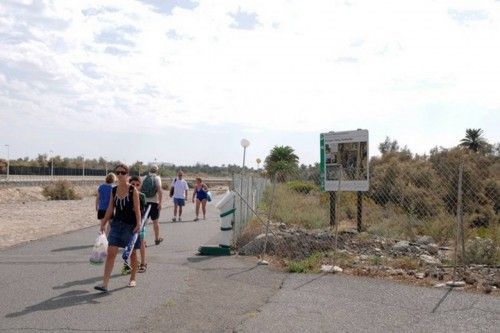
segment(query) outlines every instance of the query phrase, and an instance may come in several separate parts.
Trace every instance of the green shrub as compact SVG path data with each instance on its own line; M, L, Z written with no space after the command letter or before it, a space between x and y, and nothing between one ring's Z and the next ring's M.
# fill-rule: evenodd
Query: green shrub
M313 254L305 259L301 260L292 260L287 263L287 268L288 272L295 273L316 273L320 271L322 260L324 255L318 252Z
M494 243L491 239L485 239L477 237L471 240L467 241L466 246L466 253L465 258L468 263L481 264L488 264L492 265L498 260L497 255L497 250Z
M419 227L418 233L424 235L430 236L437 243L442 245L446 244L449 240L453 239L456 231L456 224L457 222L455 216L444 214L429 220L425 220Z
M305 194L309 194L311 191L316 190L318 189L316 185L312 183L298 180L294 180L296 181L291 181L287 183L289 189L299 193Z
M71 200L82 199L76 192L72 183L66 180L58 180L56 182L43 187L42 194L49 200Z

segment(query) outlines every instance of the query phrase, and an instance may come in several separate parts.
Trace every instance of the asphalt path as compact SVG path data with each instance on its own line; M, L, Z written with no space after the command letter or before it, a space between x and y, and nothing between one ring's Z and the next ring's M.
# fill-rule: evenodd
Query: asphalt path
M451 332L500 332L500 298L446 289L415 287L387 281L339 275L285 274L265 266L257 266L255 258L229 257L203 257L195 255L199 245L216 243L219 226L216 209L210 204L208 220L193 222L193 207L189 204L184 214L184 222L171 223L171 208L164 209L161 221L161 232L165 239L161 245L148 247L148 271L138 275L137 288L127 288L128 277L119 275L121 263L118 259L109 287L111 291L108 295L97 292L92 288L101 282L103 267L89 265L88 258L93 242L97 235L98 226L17 246L0 251L0 331L13 332L67 332L71 331L96 332L302 332ZM150 225L146 239L151 243L153 237Z

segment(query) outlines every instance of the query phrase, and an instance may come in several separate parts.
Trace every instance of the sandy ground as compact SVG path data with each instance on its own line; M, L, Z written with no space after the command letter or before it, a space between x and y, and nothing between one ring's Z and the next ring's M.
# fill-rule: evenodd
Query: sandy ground
M92 226L96 226L96 235L99 223L95 209L95 195L96 187L87 186L76 189L82 200L54 201L48 201L42 194L42 187L0 188L0 249L25 242L47 237ZM163 207L170 208L172 204L167 191L163 191L164 197ZM214 187L211 192L218 193L223 193L228 189L224 187ZM191 191L188 198L191 198ZM171 214L170 210L167 214Z
M41 193L42 187L23 187L21 188L12 188L0 189L0 248L3 248L21 243L91 226L98 226L98 222L94 206L95 198L93 195L95 188L80 188L77 190L84 199L79 200L59 201L47 201Z

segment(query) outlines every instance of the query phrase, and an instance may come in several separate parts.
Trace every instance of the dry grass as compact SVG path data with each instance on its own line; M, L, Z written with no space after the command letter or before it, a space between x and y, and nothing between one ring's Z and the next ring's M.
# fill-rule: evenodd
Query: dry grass
M243 231L238 237L236 241L236 248L240 248L242 247L251 241L257 236L263 232L264 232L261 222L256 218L253 218L245 227Z
M414 270L418 268L419 266L419 262L416 258L406 257L402 257L394 259L390 262L390 266L397 269Z

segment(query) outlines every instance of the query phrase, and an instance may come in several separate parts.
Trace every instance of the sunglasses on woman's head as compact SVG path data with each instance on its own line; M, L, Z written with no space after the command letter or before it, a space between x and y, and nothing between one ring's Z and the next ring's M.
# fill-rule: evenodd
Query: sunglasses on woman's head
M125 171L116 171L116 174L119 175L125 175L128 173Z

